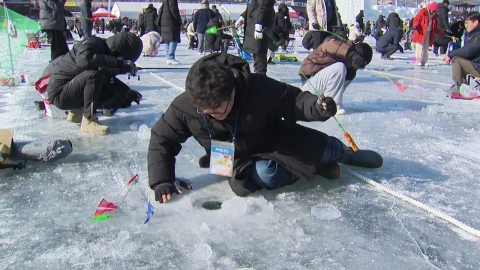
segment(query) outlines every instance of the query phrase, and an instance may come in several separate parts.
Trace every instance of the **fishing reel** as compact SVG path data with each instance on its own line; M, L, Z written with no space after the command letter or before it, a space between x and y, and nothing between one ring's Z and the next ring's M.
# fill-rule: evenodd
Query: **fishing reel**
M142 68L135 68L134 70L130 71L120 68L113 68L103 67L99 67L98 70L100 71L104 71L110 73L114 75L127 74L128 80L130 80L132 76L133 77L137 77L137 80L140 81L140 75L136 74L138 73L136 72Z

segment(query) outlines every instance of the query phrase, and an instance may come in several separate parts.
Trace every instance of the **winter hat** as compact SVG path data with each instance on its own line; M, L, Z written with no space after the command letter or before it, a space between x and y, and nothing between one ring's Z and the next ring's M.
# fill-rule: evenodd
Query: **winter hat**
M123 56L125 60L136 61L139 57L142 52L143 48L143 44L140 38L134 34L130 32L126 32L124 28L120 33L114 35L106 39L106 42L111 51L117 56Z
M208 0L202 0L201 3L203 5L209 5L209 4Z
M428 9L431 11L435 11L433 12L437 11L438 7L438 3L437 2L433 2L428 5Z
M368 64L370 63L373 57L373 51L371 47L371 46L366 43L358 43L354 45L354 49L367 63Z

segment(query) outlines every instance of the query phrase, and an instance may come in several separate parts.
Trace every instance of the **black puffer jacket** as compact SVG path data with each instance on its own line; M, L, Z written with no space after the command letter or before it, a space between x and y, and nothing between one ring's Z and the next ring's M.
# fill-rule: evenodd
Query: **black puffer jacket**
M439 14L438 27L439 28L443 30L444 32L448 30L450 28L449 25L448 13L449 11L448 7L444 6L446 5L442 3L439 3L437 13Z
M47 92L50 99L60 92L61 92L66 83L70 81L83 71L88 70L98 70L99 67L108 67L113 68L122 67L122 60L116 57L123 56L125 60L129 60L136 61L141 54L143 46L141 40L134 34L129 32L121 31L121 32L106 39L95 37L90 37L75 44L73 48L53 67L49 81Z
M361 31L362 29L363 31L365 27L364 20L364 12L362 9L356 17L356 22L359 23Z
M180 42L180 30L182 23L178 7L178 3L177 0L162 0L162 6L159 10L159 16L158 20L160 24L158 25L160 30L161 34L162 41L173 41Z
M42 30L51 30L62 31L66 28L65 19L65 12L64 8L65 0L40 0L39 3L40 10L39 13L40 22Z
M92 12L92 7L91 0L84 0L84 2L80 5L81 13L81 19L80 17L81 24L81 28L83 32L91 33L92 29L93 29Z
M153 4L149 4L145 11L144 18L145 33L146 32L152 31L156 31L158 32L157 24L157 20L158 16L157 10L154 6L153 8Z
M282 31L284 36L288 37L289 30L293 28L290 20L288 7L283 3L280 3L277 14L276 12L275 14L274 25L282 28L284 30ZM286 12L282 12L282 8L285 8Z
M260 52L265 53L268 51L269 41L268 37L264 32L262 40L256 40L254 37L255 28L255 24L261 24L263 28L272 28L274 25L275 12L274 8L275 0L251 0L247 6L245 21L244 42L243 49L254 53L258 53Z
M480 50L480 25L477 25L472 31L467 33L465 39L465 45L458 49L452 51L447 55L451 58L455 57L455 56L459 57L464 58L471 61L473 66L477 72L480 72L480 57L478 53Z
M385 21L385 17L383 15L379 15L379 16L375 24L375 27L377 31L381 29L383 24L385 24L386 26L387 22Z
M216 18L216 14L209 8L206 6L202 5L203 7L195 12L193 20L193 24L195 32L202 34L206 34L205 33L208 28L207 25L210 21L211 19Z
M377 40L376 45L377 48L385 48L391 45L393 45L400 46L400 42L403 34L403 31L395 28L390 30L385 33Z
M321 171L320 158L324 153L328 138L324 133L296 124L297 121L324 121L328 119L321 116L316 107L318 97L309 92L275 80L259 74L252 74L246 61L230 54L210 54L197 61L189 71L195 70L200 62L211 61L216 61L230 66L236 74L236 88L233 108L226 120L220 121L208 117L205 124L203 114L199 114L191 104L188 91L180 94L172 103L152 129L147 159L148 163L149 185L153 187L163 182L173 182L175 178L175 158L180 152L182 143L192 136L205 148L206 153L210 153L211 141L205 125L208 125L213 139L223 141L231 141L234 127L237 120L237 133L235 141L234 171L229 183L234 193L240 196L245 196L259 189L257 185L247 177L250 166L254 160L261 159L274 160L296 175L311 180Z
M398 14L395 12L391 12L393 13L390 13L387 19L387 27L389 30L394 29L402 29L403 27L403 22L400 18Z

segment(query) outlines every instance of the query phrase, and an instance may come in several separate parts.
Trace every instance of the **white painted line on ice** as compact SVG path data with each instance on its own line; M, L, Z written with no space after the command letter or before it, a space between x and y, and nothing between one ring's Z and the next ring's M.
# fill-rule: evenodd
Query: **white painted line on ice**
M170 85L174 87L175 88L179 89L184 92L185 92L185 89L178 86L166 80L155 74L151 72L150 73L151 75L157 78L165 83Z

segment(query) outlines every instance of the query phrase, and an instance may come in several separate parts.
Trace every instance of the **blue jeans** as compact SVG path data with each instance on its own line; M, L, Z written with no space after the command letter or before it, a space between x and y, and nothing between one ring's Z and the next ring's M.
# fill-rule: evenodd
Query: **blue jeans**
M175 53L177 45L177 42L175 41L165 41L165 49L166 59L168 60L175 59Z
M271 160L256 160L251 166L249 173L249 178L259 186L263 188L271 190L280 188L294 183L295 175L276 162ZM339 140L333 137L330 137L326 148L321 160L321 164L324 165L334 162L343 154L343 147Z

